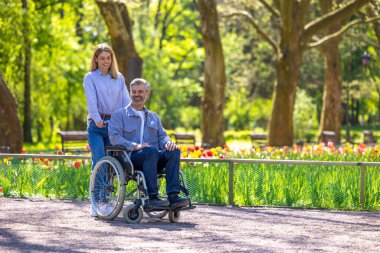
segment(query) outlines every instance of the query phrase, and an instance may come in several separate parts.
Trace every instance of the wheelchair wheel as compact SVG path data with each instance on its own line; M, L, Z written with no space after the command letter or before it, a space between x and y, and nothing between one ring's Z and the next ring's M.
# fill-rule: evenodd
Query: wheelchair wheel
M177 223L180 217L180 211L169 211L169 219L171 223Z
M140 223L143 216L143 212L141 207L138 208L137 211L134 211L135 204L130 204L125 207L123 215L123 219L128 223L133 224Z
M165 210L163 211L156 211L146 212L147 215L152 218L156 218L161 219L165 217L168 213L169 212Z
M125 175L123 169L118 160L113 157L107 156L97 162L91 175L90 186L90 191L91 203L94 209L97 214L97 217L102 219L111 220L117 217L123 207L125 195Z

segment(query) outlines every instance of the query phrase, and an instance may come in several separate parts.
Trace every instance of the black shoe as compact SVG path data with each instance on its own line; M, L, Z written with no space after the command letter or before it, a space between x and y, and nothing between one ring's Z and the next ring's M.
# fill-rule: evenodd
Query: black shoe
M155 195L149 197L149 205L154 208L155 207L166 207L170 206L170 202L167 200L163 200L159 198Z
M184 207L189 205L189 200L186 198L182 198L177 194L169 194L168 199L170 203L170 206L175 208Z

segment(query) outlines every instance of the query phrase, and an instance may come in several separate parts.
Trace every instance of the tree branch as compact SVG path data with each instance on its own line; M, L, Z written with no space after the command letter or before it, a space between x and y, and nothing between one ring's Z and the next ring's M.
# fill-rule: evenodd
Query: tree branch
M179 71L181 70L184 63L187 59L188 55L196 48L192 47L181 57L182 59L178 65L177 69L175 70L175 74L173 75L173 79L178 79Z
M259 0L260 3L263 4L266 9L275 16L275 17L280 18L280 14L271 6L264 0Z
M247 18L249 22L257 32L266 42L270 44L277 54L281 51L280 50L277 45L274 39L273 39L262 30L255 22L253 18L248 12L244 11L240 11L238 12L233 12L223 16L226 17L241 16Z
M371 45L371 46L380 50L380 44L375 42L376 41L373 41L369 40L362 36L352 35L353 34L348 34L347 36L356 39L354 40L362 41L369 45Z
M326 14L319 18L311 22L305 26L304 31L302 36L304 41L308 41L312 36L321 31L325 30L329 27L347 19L354 13L371 0L353 0L352 2L344 6Z
M371 23L376 21L379 20L380 20L380 16L365 20L355 20L347 24L341 28L341 29L334 33L330 34L315 42L307 44L309 48L320 46L330 40L337 37L341 36L352 27L359 24Z

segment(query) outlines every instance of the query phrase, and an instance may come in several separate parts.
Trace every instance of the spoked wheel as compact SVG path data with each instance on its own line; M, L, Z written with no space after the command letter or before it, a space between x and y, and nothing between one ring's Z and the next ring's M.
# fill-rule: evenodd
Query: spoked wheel
M118 160L114 157L106 156L97 162L91 175L90 186L90 192L91 202L92 206L96 213L98 217L102 219L111 220L118 216L123 206L125 194L125 177L123 169Z
M169 219L171 223L177 223L180 217L180 211L169 211Z
M131 205L127 205L125 209L124 208L123 219L128 223L133 224L140 223L143 216L143 212L141 206L137 209L137 211L134 210L135 204L129 204Z
M161 219L165 217L168 213L170 211L165 210L163 211L156 211L146 212L147 215L152 218L156 218Z

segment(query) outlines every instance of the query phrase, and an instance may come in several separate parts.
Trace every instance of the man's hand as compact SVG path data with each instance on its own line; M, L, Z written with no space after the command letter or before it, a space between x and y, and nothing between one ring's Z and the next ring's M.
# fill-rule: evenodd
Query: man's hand
M139 144L135 146L134 151L137 151L143 149L145 147L147 147L151 146L147 143L142 143L144 144Z
M177 148L179 147L174 143L175 142L169 141L165 144L165 147L168 151L172 151Z

